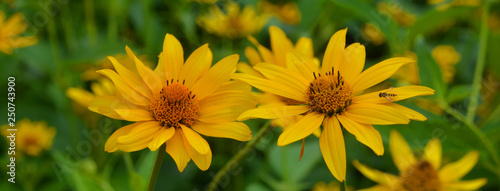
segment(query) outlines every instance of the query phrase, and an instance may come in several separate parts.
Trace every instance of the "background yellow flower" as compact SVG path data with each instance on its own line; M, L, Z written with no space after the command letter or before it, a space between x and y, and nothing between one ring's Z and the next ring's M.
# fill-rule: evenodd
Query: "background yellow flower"
M44 121L33 122L28 119L22 119L16 123L15 129L18 130L13 132L6 129L12 128L8 125L3 125L0 129L2 130L2 134L6 137L10 135L10 133L15 133L16 152L16 156L22 156L23 154L31 156L40 156L43 151L50 150L54 138L56 134L56 130L52 127L48 127L47 123Z
M23 21L24 17L21 13L14 14L7 19L5 13L0 10L0 51L6 54L12 54L13 49L25 47L30 46L38 42L38 40L35 36L23 37L19 36L28 28L28 24Z

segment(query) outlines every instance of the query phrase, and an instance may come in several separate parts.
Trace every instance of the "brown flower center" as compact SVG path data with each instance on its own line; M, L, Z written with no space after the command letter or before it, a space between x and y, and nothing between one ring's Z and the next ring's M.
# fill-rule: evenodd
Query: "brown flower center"
M197 100L190 90L181 83L171 81L170 86L167 81L167 86L163 87L161 91L154 96L151 102L148 106L149 109L152 113L156 121L160 122L162 126L167 127L167 128L172 127L179 128L181 123L182 124L189 127L193 124L198 117L199 105Z
M352 93L352 89L349 84L346 83L338 71L336 76L333 73L333 68L331 73L329 72L322 76L319 73L317 78L315 73L313 73L315 80L310 83L309 88L307 92L307 101L310 106L311 110L331 116L343 112L347 106L349 106L353 97Z
M425 160L421 160L400 174L402 186L405 189L409 191L435 191L439 190L440 186L440 182L438 174L435 168L429 162Z

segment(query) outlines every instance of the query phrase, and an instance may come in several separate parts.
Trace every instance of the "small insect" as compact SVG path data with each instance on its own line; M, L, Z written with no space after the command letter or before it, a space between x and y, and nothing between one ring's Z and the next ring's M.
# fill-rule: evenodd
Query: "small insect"
M388 101L392 101L391 97L395 97L398 95L393 93L388 93L388 91L392 91L393 88L389 88L387 92L380 92L379 95L380 98L385 97Z

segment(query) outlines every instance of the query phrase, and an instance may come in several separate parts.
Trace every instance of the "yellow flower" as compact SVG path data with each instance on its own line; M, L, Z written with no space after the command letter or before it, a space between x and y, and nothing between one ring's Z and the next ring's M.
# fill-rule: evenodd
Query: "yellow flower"
M294 2L283 2L278 4L274 4L266 0L260 0L258 6L259 10L263 13L270 14L277 17L278 19L287 24L294 25L296 25L300 23L301 19L301 13L296 3Z
M392 58L381 62L362 72L365 60L365 50L363 45L356 43L345 48L345 40L347 29L339 31L332 36L326 50L321 67L317 66L312 60L299 54L288 53L287 58L287 68L272 64L262 63L253 67L266 78L242 73L234 74L232 78L246 82L262 91L271 93L295 101L294 104L252 109L245 112L239 116L237 120L245 120L251 118L273 119L298 115L303 115L302 119L284 130L278 139L278 146L284 146L307 137L315 131L323 124L323 129L319 141L324 160L332 174L340 181L345 180L346 166L344 139L342 133L341 124L348 131L356 136L358 140L368 146L378 155L382 155L384 151L382 140L379 133L371 124L409 124L410 119L419 120L427 120L424 116L417 112L393 102L416 96L433 94L434 90L421 86L405 86L361 95L357 95L362 91L375 85L385 80L398 70L400 66L414 61L406 58Z
M474 167L478 160L480 154L476 151L472 151L468 153L458 161L442 166L441 158L442 152L441 142L435 138L430 140L425 147L422 157L418 158L413 154L408 144L400 134L396 130L392 130L390 137L390 148L393 160L400 173L399 177L376 170L366 166L356 161L353 162L354 166L364 175L368 178L380 184L364 190L406 191L420 191L425 190L444 191L461 190L465 191L472 190L476 190L486 184L487 178L481 178L473 180L460 181L460 179L468 173Z
M166 151L176 162L178 169L181 173L191 159L202 170L207 170L211 163L212 153L207 141L200 134L208 136L230 138L242 141L249 141L252 137L251 131L244 123L234 122L239 114L255 106L256 102L252 99L249 86L239 82L229 80L230 75L235 71L238 55L232 55L223 59L211 67L212 59L212 54L206 43L192 53L184 63L183 49L179 41L171 34L167 34L163 46L163 51L159 56L159 61L156 69L152 70L143 64L127 46L126 50L129 55L135 62L139 75L135 74L119 63L113 57L109 57L117 72L107 69L97 71L112 80L121 96L103 96L95 98L90 104L89 109L100 114L116 119L135 122L123 127L114 132L105 144L105 151L112 152L119 150L127 152L131 152L143 149L147 147L152 151L157 150L162 144L166 144Z
M110 79L103 78L98 80L98 81L91 84L91 91L88 91L80 87L77 88L71 87L67 89L66 94L68 97L77 103L81 106L86 107L88 107L90 103L95 97L104 96L110 96L117 95L116 89L113 85L112 81L108 80Z
M344 186L332 181L331 183L327 184L324 182L317 182L314 186L312 190L313 191L341 191L340 186ZM352 187L348 186L347 189L347 191L354 191L354 189Z
M403 81L404 83L413 84L420 84L420 81L418 68L418 64L415 62L416 63L412 63L402 66L393 76L393 78ZM395 56L401 56L417 61L417 56L414 52L410 51L406 51L404 54L400 55L396 54Z
M268 22L268 16L264 15L258 15L255 10L255 9L249 6L244 7L242 11L239 6L239 5L233 2L229 2L224 5L226 13L225 13L217 6L212 6L209 11L209 14L200 16L197 21L200 26L204 28L208 32L222 37L231 38L240 38L248 36L256 33L260 31L264 25Z
M459 62L461 58L460 54L456 51L454 47L449 45L437 45L432 51L432 57L434 58L436 62L439 66L443 76L442 77L445 83L451 83L455 75L456 71L455 65Z
M381 13L389 15L392 19L396 21L399 25L407 27L413 25L416 19L414 15L403 10L400 4L396 3L387 4L386 2L381 2L377 4L377 8Z
M56 132L55 128L49 127L47 125L44 121L38 122L32 122L28 119L23 119L17 122L15 127L18 131L8 131L7 129L12 128L7 125L3 125L1 128L3 133L5 137L10 135L10 133L15 133L16 151L21 151L20 154L25 154L31 156L40 156L43 150L49 150L51 147L53 138L55 137Z
M24 17L21 13L17 13L13 15L7 20L4 12L0 10L0 51L6 54L12 54L13 48L20 48L30 46L34 44L38 41L36 37L32 36L26 37L19 37L19 35L23 33L29 25L23 22Z
M385 41L385 35L381 32L379 28L374 25L370 23L365 23L367 24L363 25L362 30L363 37L368 41L372 43L376 46L383 44Z

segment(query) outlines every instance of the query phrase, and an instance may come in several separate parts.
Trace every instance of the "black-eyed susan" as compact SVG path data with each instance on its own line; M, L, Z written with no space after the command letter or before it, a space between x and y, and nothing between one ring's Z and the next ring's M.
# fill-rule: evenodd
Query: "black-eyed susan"
M457 190L468 191L476 190L486 184L487 178L480 178L473 180L459 180L464 176L474 167L478 160L480 154L476 151L471 151L459 160L442 166L442 147L439 139L433 138L426 144L422 157L416 157L405 140L396 130L392 130L390 137L390 148L393 160L400 172L399 176L389 174L373 169L362 164L357 161L352 162L354 165L364 176L380 184L364 190L405 191L452 191Z
M208 14L203 15L198 18L197 23L202 27L208 32L222 37L229 38L240 38L248 36L256 33L260 31L268 21L269 17L265 15L258 14L254 8L250 6L245 6L242 10L237 3L233 2L227 2L224 7L225 11L224 13L218 6L212 6L210 9Z
M276 17L281 21L284 23L292 25L296 25L300 23L302 16L301 18L301 13L296 3L294 2L279 2L275 3L265 0L261 0L258 5L258 9L263 13L272 15Z
M38 39L34 36L22 37L19 36L28 28L28 24L23 21L24 17L21 13L16 13L6 20L5 12L0 11L0 51L6 54L12 54L14 48L20 48L30 46L37 43Z
M232 55L223 59L211 67L212 55L207 43L196 50L184 61L183 49L179 41L171 34L167 34L163 46L163 51L160 55L157 67L153 70L147 67L127 48L127 52L134 60L139 75L135 74L119 63L113 57L109 57L117 72L107 69L97 71L112 80L121 96L106 96L94 98L88 109L115 119L131 121L135 123L122 127L113 133L105 145L105 151L112 152L119 150L129 152L148 148L152 151L157 150L162 144L166 144L166 151L176 162L178 169L181 173L191 159L202 170L208 169L211 163L212 153L207 141L200 134L208 136L230 138L246 142L252 138L251 130L243 123L235 121L238 115L256 105L250 93L251 88L243 83L229 80L230 75L235 72L238 55Z
M384 81L397 71L403 65L414 61L406 58L391 58L377 64L362 72L365 60L365 50L363 45L356 43L345 48L345 40L347 29L339 31L332 36L326 50L321 67L317 66L312 60L298 54L289 53L287 57L287 68L276 65L264 63L258 64L253 68L260 72L264 77L241 73L234 74L232 78L246 82L262 91L267 92L295 101L294 104L252 109L239 116L237 120L245 120L251 118L273 119L298 115L304 115L298 122L285 129L278 139L278 146L284 146L304 138L315 132L323 123L323 130L320 137L320 145L324 160L333 175L340 181L345 181L346 165L344 139L342 134L341 123L346 130L355 135L358 140L371 148L378 155L382 155L384 151L381 136L371 124L407 124L411 120L427 120L424 116L417 112L393 102L416 96L429 95L433 94L434 90L421 86L409 86L394 88L362 95L358 95L362 91Z
M31 156L40 156L44 150L48 150L52 147L52 142L56 134L56 129L52 127L48 127L47 123L45 121L41 121L35 122L28 119L22 119L16 123L16 127L17 131L8 131L10 125L4 125L1 127L2 133L6 137L10 135L10 133L15 133L16 152L16 156L22 156L24 154ZM18 155L16 151L20 151Z

